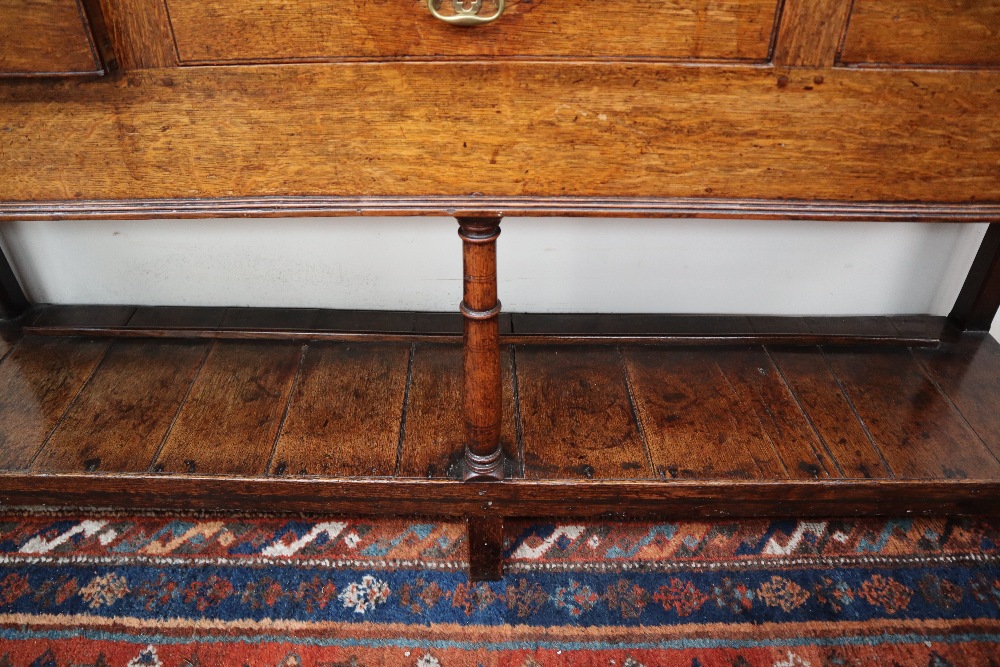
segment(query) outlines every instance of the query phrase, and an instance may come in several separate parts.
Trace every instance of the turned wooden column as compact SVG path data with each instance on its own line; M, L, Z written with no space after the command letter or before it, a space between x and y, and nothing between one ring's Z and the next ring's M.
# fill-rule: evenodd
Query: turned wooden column
M504 475L504 462L500 441L502 410L502 392L498 322L500 306L497 296L496 241L500 233L500 217L458 217L459 235L463 242L463 268L464 282L463 299L460 308L464 317L463 382L463 404L465 423L465 449L462 470L462 480L502 480Z

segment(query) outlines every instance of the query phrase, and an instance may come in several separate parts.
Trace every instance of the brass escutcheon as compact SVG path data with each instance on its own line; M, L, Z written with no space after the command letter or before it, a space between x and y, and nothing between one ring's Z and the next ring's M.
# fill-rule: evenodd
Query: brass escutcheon
M506 0L496 0L496 12L489 16L480 16L478 12L482 9L483 0L450 0L454 13L450 15L441 14L440 10L441 0L427 0L429 11L434 17L449 24L459 26L474 26L489 23L500 17L504 10Z

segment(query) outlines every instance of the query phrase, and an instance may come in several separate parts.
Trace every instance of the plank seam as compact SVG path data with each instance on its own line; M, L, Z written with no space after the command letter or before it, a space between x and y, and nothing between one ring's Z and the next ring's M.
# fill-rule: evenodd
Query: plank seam
M649 445L645 429L639 416L629 370L628 369L621 346L616 346L620 364L624 377L627 396L632 417L637 428L649 468L651 476L655 479L658 475Z
M395 465L393 472L393 477L398 477L401 469L403 449L405 438L407 413L411 387L414 361L416 349L416 343L411 343L409 349L406 381L402 405Z
M71 401L41 444L36 450L27 465L27 469L31 469L39 456L49 443L55 433L62 425L69 414L78 402L84 390L90 383L100 367L104 364L110 350L115 344L112 342L107 344L98 363L94 365L87 378L81 385Z
M848 404L852 412L862 428L883 464L886 470L893 479L897 476L885 457L881 449L858 410L853 400L847 392L841 380L829 360L825 351L820 347L820 353L830 373Z
M187 402L192 391L197 382L211 352L217 344L213 340L206 348L204 355L172 419L162 438L160 443L147 469L148 472L156 472L155 467L158 460L159 459L178 418Z
M716 359L713 359L713 364L729 388L734 402L738 405L749 409L750 414L756 419L763 435L766 439L771 448L772 452L784 471L786 478L791 478L788 468L777 449L771 437L760 418L758 411L752 406L747 406L740 396L731 380ZM747 448L747 452L751 457L759 472L762 477L768 476L762 467L760 462L754 454L752 449Z
M282 414L273 442L270 454L263 470L263 475L268 475L277 452L279 442L292 404L294 400L295 392L299 383L306 357L309 351L309 346L307 342L301 346L300 358L296 370Z
M795 401L799 410L806 420L820 444L833 464L840 477L846 477L839 462L833 455L828 444L816 426L813 420L806 410L800 398L791 385L786 376L783 370L771 353L767 346L764 346L764 350L767 357L777 372L782 382L789 393ZM825 469L826 467L820 455L813 444L809 445ZM826 470L828 475L830 470Z
M981 445L998 464L1000 464L1000 459L988 444L983 439L967 419L948 394L933 376L925 365L914 353L912 348L908 348L911 358L914 360L921 372L932 385L940 396L942 396L952 410Z

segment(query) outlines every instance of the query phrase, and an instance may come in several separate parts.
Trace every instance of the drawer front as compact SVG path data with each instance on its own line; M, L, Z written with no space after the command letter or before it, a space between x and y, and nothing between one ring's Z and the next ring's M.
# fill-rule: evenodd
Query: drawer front
M840 60L844 64L878 64L964 66L1000 66L1000 0L855 0Z
M0 76L9 75L101 74L102 69L94 51L89 27L82 9L76 0L0 0Z
M424 0L168 0L168 10L182 63L276 61L509 57L693 59L767 61L779 0L640 0L606 3L593 0L509 0L503 13L494 23L473 27L453 27L431 16ZM484 0L482 15L494 13L494 0ZM442 14L451 9L450 0L443 0Z

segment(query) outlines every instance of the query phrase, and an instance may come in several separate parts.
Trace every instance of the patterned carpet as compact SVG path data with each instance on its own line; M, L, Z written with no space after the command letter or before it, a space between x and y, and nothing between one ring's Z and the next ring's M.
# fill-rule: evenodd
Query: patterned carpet
M468 554L462 525L408 520L315 519L266 516L5 511L0 514L0 665L74 666L97 665L409 666L414 667L498 666L715 667L886 665L955 666L1000 665L1000 520L955 519L538 524L510 525L507 574L501 582L470 584L464 573Z

